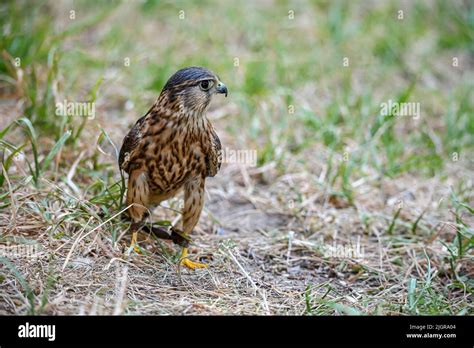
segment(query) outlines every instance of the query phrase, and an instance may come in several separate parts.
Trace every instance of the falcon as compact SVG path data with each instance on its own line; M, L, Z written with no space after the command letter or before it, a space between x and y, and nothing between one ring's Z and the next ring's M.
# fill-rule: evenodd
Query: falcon
M182 212L182 231L180 235L186 242L198 221L204 204L205 178L215 176L220 169L221 161L221 143L210 121L206 116L206 111L214 94L223 94L227 97L227 87L214 72L202 67L188 67L178 71L168 79L158 98L148 112L136 122L124 139L119 156L119 167L128 174L126 201L129 207L128 212L131 219L132 245L135 251L139 251L137 244L137 234L143 227L150 208L176 195L184 189L184 208ZM183 243L179 264L192 269L208 267L206 264L192 261L188 258L187 243Z

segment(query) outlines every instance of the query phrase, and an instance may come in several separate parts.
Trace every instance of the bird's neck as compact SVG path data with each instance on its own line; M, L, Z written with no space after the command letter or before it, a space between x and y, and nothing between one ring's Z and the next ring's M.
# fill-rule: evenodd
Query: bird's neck
M186 130L192 132L197 132L206 131L210 126L210 122L206 116L207 107L200 109L192 109L186 107L180 96L170 99L169 95L162 93L157 99L149 113L149 117L169 121L169 127Z

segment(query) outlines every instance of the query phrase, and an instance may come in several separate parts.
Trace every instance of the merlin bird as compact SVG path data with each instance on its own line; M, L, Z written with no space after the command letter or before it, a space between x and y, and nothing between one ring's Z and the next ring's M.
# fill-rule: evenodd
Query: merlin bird
M132 246L137 250L137 232L142 228L150 206L157 205L175 195L184 187L184 208L182 212L183 234L186 240L198 221L204 204L204 191L206 177L214 177L220 168L220 159L221 143L212 125L206 116L206 111L214 94L223 94L227 97L227 88L214 73L204 67L188 67L178 71L168 80L156 101L148 112L138 120L124 139L119 156L119 168L129 174L126 199L127 205L131 205L128 212L131 218ZM191 269L208 267L207 265L189 260L187 256L187 247L183 246L179 263Z

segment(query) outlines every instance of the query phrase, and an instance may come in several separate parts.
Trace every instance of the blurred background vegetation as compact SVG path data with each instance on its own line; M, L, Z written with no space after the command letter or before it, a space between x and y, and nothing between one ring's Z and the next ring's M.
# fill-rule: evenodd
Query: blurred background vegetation
M108 123L124 117L125 106L134 109L136 117L141 115L158 94L167 78L180 67L192 65L206 66L217 72L230 86L233 102L237 107L230 121L225 124L227 133L242 147L259 146L259 164L289 156L318 143L333 151L350 153L349 172L368 164L389 177L408 170L433 176L456 151L462 159L474 146L473 95L472 81L474 16L472 1L360 2L338 1L303 2L293 1L225 3L153 1L6 1L0 7L2 28L0 72L2 92L19 94L23 100L22 111L38 128L59 139L66 128L82 128L75 119L54 117L55 102L65 99L76 101L94 100L98 104L98 122ZM380 103L390 100L421 103L421 117L419 121L380 115ZM350 66L342 65L346 57ZM460 63L453 67L454 57Z

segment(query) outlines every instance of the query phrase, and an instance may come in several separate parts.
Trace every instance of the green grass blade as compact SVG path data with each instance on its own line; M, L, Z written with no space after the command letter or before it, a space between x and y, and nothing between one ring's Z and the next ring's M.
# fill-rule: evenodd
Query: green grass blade
M59 151L67 140L71 135L71 131L67 131L67 132L63 134L53 147L47 156L43 161L41 169L43 170L43 171L47 169L50 163L53 158Z

